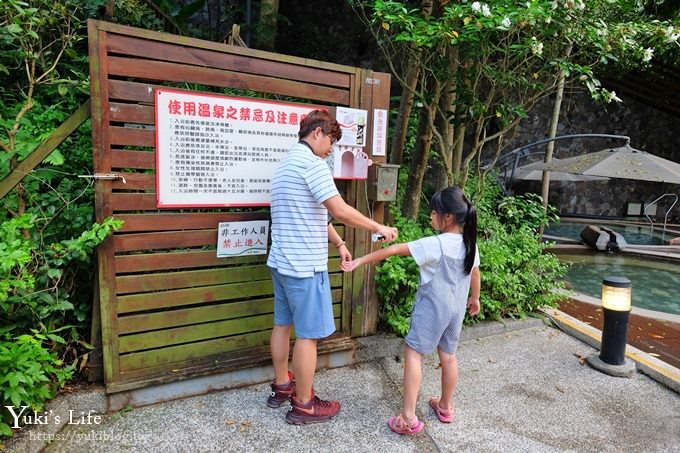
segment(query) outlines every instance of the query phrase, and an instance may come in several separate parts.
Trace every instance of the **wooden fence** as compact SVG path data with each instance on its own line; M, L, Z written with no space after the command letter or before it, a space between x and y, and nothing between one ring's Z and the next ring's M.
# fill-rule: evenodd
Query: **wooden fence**
M264 52L90 20L88 24L93 134L94 169L97 174L120 173L124 180L97 180L95 193L97 221L113 216L124 221L124 227L100 246L98 255L99 285L105 380L108 392L117 392L190 377L257 365L269 361L268 343L273 319L272 283L265 256L216 259L217 223L221 222L270 219L268 210L202 209L160 210L156 204L154 88L167 87L216 92L227 88L251 91L263 95L292 97L319 105L388 109L389 97L389 75L366 70ZM377 304L366 273L342 274L336 249L331 246L329 268L337 333L320 344L320 352L346 349L353 345L350 337L374 332L377 316ZM348 202L364 212L369 212L363 181L337 184ZM371 248L368 233L337 227L357 257ZM373 205L373 212L382 212L380 203Z

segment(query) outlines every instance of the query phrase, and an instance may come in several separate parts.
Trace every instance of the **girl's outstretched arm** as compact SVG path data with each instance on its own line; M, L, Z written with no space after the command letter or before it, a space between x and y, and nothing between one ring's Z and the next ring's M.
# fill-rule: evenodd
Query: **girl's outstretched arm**
M474 267L471 272L470 293L467 303L469 313L474 316L478 314L480 310L480 300L479 302L481 284L479 267Z
M397 255L402 256L410 256L411 253L406 243L402 243L396 244L383 248L349 262L342 261L341 265L342 271L348 272L353 270L362 264L366 264L383 260L391 256Z

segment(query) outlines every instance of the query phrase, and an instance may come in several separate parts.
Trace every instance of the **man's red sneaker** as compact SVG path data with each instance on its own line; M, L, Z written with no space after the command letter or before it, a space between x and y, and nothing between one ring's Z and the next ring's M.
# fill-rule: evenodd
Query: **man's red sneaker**
M313 389L311 400L305 404L301 403L294 395L291 399L291 407L289 411L286 415L286 421L291 424L298 424L319 423L327 421L331 419L339 413L341 406L339 401L328 401L322 400L316 396Z
M271 393L267 400L267 405L272 408L279 408L286 402L290 400L295 390L295 385L294 374L288 370L288 375L289 381L285 384L276 384L274 380L271 384Z

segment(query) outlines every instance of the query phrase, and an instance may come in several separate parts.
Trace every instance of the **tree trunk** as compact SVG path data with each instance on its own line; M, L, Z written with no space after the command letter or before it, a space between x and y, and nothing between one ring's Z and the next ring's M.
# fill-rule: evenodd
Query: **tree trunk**
M413 64L409 66L405 81L407 86L402 89L399 110L395 125L394 137L391 149L389 162L393 164L401 165L403 158L403 154L410 116L412 109L419 73L419 68Z
M432 131L430 127L429 114L428 110L424 109L420 115L418 129L418 136L411 160L408 179L402 209L402 215L406 218L411 219L415 219L418 214L424 177L427 167L432 138Z
M448 46L447 51L448 69L449 77L446 78L439 104L439 112L437 120L437 127L441 135L443 144L440 154L440 160L438 160L435 168L434 183L436 190L440 190L450 185L452 181L453 166L453 150L456 136L453 122L456 114L457 86L457 80L455 75L459 68L458 47Z
M399 110L395 125L394 137L390 151L389 162L393 164L401 165L403 161L403 154L409 122L420 72L419 59L419 52L414 57L410 58L408 64L408 68L402 89ZM424 17L429 17L433 11L433 4L432 0L421 0L421 10Z
M419 210L424 178L427 169L433 134L432 127L432 120L436 114L439 99L436 96L425 109L423 109L419 118L418 135L415 148L411 157L411 162L409 170L406 191L402 208L402 215L406 218L413 219L417 218ZM432 78L429 82L430 93L440 93L440 85L439 81ZM428 84L428 78L423 78L421 83Z
M257 48L261 50L271 51L275 51L275 47L277 32L277 24L279 4L279 0L262 0L260 4L260 29L257 35Z
M453 136L453 126L450 121L450 114L448 114L451 108L454 97L452 91L452 83L451 79L447 79L445 88L439 102L439 112L436 119L437 127L442 138L444 144L437 160L433 164L433 185L435 190L441 190L449 185L449 172L452 162Z
M559 118L563 97L566 74L565 74L564 70L560 69L554 105L549 129L548 138L555 138L557 129L559 122ZM547 212L548 201L549 193L550 173L549 171L543 171L541 193L544 210ZM547 144L544 158L544 162L547 163L551 162L554 148L555 141L552 141ZM566 57L568 58L572 49L572 44L570 43L566 50Z
M449 183L459 185L460 188L464 187L464 182L462 182L461 173L461 169L463 158L463 150L465 134L466 129L464 123L460 123L455 129L454 135L455 137L452 161L452 174L453 180Z

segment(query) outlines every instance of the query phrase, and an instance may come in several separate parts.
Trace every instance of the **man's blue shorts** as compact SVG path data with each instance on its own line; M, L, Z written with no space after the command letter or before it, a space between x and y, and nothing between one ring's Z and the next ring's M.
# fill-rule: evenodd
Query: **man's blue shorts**
M274 290L274 324L281 326L294 325L296 337L302 339L320 339L331 335L335 330L331 293L328 272L316 272L313 277L299 278L280 274L275 268L271 268Z

